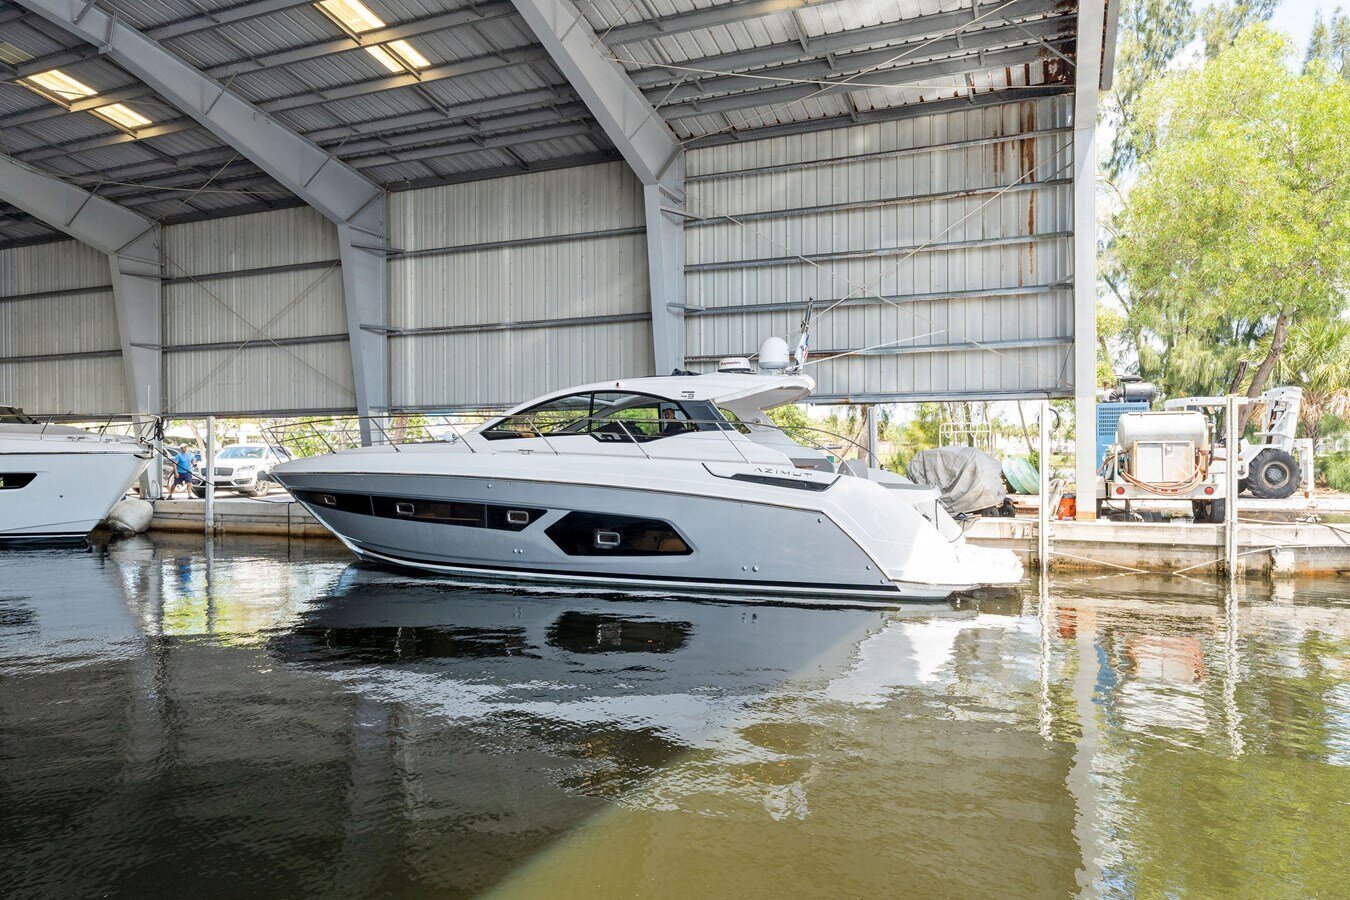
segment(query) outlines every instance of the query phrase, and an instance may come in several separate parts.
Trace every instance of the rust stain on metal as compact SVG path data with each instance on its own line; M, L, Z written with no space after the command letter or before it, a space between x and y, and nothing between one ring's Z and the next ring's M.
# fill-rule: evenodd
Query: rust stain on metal
M1030 181L1036 180L1033 176L1036 170L1036 139L1032 137L1024 137L1018 144L1020 168L1019 176ZM1034 103L1023 104L1021 111L1021 122L1023 133L1035 132L1037 125L1037 109ZM1036 230L1035 217L1036 195L1032 192L1027 194L1028 199L1026 224L1027 234L1034 234ZM1030 254L1035 251L1029 246L1029 267L1033 277L1035 272L1034 256Z
M1034 280L1036 272L1036 261L1035 256L1036 250L1036 246L1035 242L1028 242L1026 246L1027 254L1027 266L1029 276ZM1035 234L1034 220L1035 214L1034 210L1035 204L1035 197L1034 193L1028 193L1028 213L1027 217L1028 225L1028 234Z
M1043 75L1045 83L1055 83L1066 84L1072 82L1072 75L1069 65L1065 61L1043 49L1038 54L1042 67Z

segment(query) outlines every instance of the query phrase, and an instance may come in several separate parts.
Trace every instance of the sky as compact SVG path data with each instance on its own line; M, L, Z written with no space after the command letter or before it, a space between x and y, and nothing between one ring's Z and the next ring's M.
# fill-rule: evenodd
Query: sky
M1272 27L1291 36L1295 45L1301 49L1306 47L1316 12L1320 7L1324 17L1343 4L1331 0L1285 0L1274 12L1270 23Z

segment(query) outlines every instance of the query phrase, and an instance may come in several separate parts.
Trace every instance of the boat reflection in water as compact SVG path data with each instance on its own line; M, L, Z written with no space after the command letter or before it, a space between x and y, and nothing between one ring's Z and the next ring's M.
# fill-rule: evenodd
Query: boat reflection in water
M831 609L462 588L414 575L354 567L334 545L226 542L202 557L199 543L133 540L103 551L0 556L0 809L0 891L27 894L173 893L414 894L606 895L720 893L1108 894L1335 895L1344 884L1339 835L1350 744L1349 623L1338 583L1300 583L1295 591L1249 582L1233 601L1212 585L1156 579L1061 580L1043 593L897 610Z

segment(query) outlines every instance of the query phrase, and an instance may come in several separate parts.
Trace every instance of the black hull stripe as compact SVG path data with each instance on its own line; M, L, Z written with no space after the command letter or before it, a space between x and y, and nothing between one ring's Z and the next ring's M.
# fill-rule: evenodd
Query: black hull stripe
M67 544L85 541L89 535L87 531L65 533L0 533L0 547L17 546L30 546L44 543L51 544Z
M777 590L809 591L822 595L832 592L841 592L858 595L909 597L900 586L890 583L886 586L869 586L810 582L767 582L763 581L622 573L592 573L529 567L516 567L454 562L413 557L358 545L358 551L414 566L426 566L462 569L508 575L523 574L578 579L609 580L682 584L696 584L711 587L724 586L730 589L753 589L757 592L770 592ZM934 586L936 591L946 590L950 593L962 589L962 585Z

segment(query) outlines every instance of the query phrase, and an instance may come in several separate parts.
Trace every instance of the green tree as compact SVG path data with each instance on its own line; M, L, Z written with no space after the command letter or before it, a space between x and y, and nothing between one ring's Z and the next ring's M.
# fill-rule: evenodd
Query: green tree
M1102 99L1106 118L1115 126L1109 155L1104 164L1107 175L1112 181L1119 180L1135 162L1138 155L1133 124L1134 105L1147 86L1157 79L1173 61L1177 54L1193 40L1195 33L1195 14L1190 0L1123 0L1120 11L1117 48L1112 91Z
M1267 22L1282 0L1234 0L1224 3L1211 3L1200 11L1197 24L1199 33L1203 40L1206 56L1212 58L1231 45L1249 25Z
M1323 436L1323 422L1330 417L1343 416L1350 412L1350 320L1339 318L1331 320L1314 318L1291 327L1285 350L1280 359L1276 377L1278 384L1301 387L1303 391L1300 419L1304 436L1316 442Z
M803 406L796 404L787 404L767 411L768 418L782 429L803 429L810 426L810 422Z
M1144 92L1135 119L1141 171L1121 214L1113 259L1125 281L1126 332L1139 358L1141 375L1159 382L1170 395L1226 391L1238 360L1252 353L1264 338L1268 347L1253 375L1248 394L1259 394L1279 361L1290 325L1308 318L1332 318L1346 308L1346 286L1350 281L1350 157L1344 146L1345 123L1350 120L1350 84L1325 72L1295 75L1285 63L1290 49L1283 38L1258 25L1246 28L1230 46L1195 67L1165 77Z
M1315 72L1316 65L1325 66L1328 71L1345 79L1350 79L1350 16L1338 9L1331 14L1330 19L1324 20L1320 10L1316 14L1304 62L1304 74Z
M941 404L933 402L925 402L918 405L914 416L897 429L895 440L901 446L886 463L886 467L893 471L902 472L917 451L937 447L939 443L939 433L942 422L946 419L946 414Z

